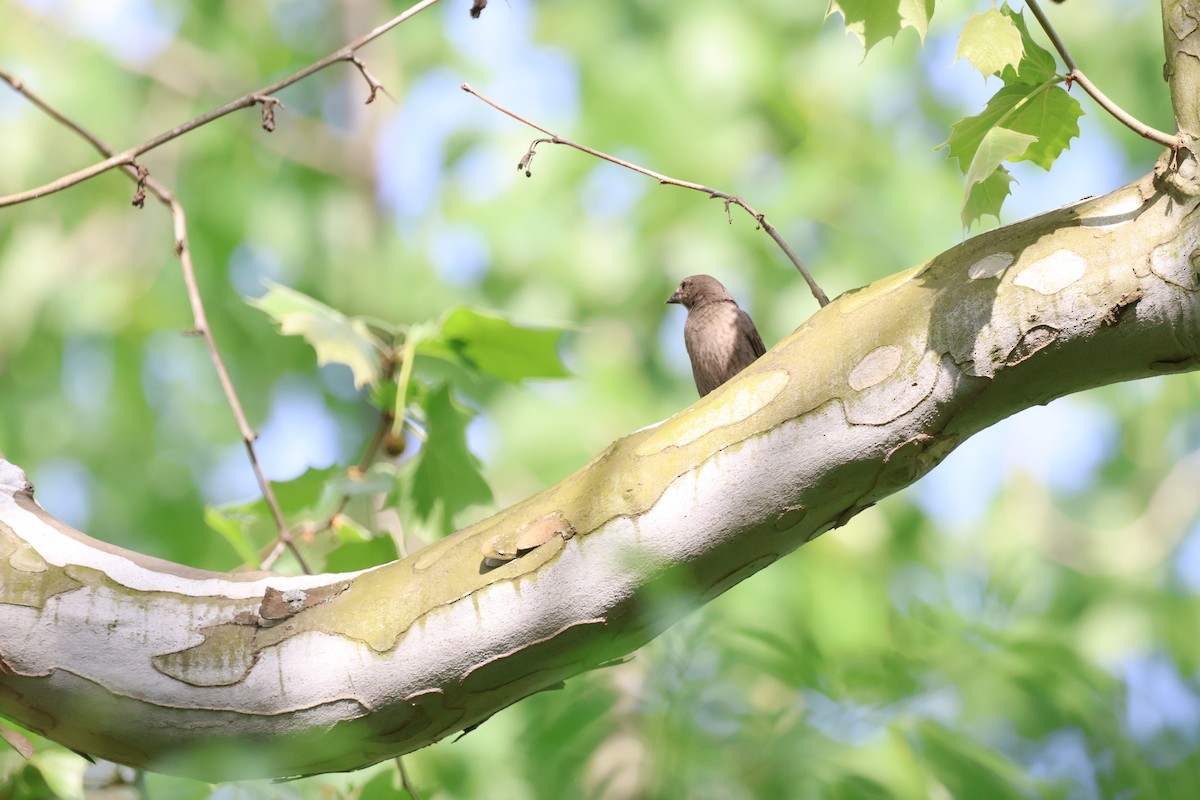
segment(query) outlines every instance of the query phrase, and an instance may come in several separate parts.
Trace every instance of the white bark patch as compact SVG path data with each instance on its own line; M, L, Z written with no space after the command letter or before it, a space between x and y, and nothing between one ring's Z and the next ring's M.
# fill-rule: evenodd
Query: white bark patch
M639 445L634 453L639 456L652 455L673 446L683 447L697 440L713 430L745 420L775 400L788 383L789 374L782 370L773 371L736 378L734 382L718 389L711 395L717 400L679 417L664 422L658 430Z
M1032 289L1044 295L1053 295L1080 279L1086 272L1086 262L1082 256L1071 250L1062 249L1033 263L1021 271L1014 280L1015 285Z
M991 254L973 263L968 269L968 275L970 279L975 280L995 277L1012 264L1015 259L1014 254L1006 252Z
M269 585L284 590L310 588L330 583L330 575L240 577L183 568L152 558L113 547L98 547L95 541L75 530L66 535L19 504L18 497L32 489L22 469L0 459L0 516L20 531L20 537L29 547L11 555L9 561L14 568L26 572L39 572L50 566L59 567L71 565L98 570L120 585L140 591L170 592L186 596L203 597L219 595L231 598L261 598ZM347 578L360 573L346 573ZM22 502L30 503L24 496Z
M893 374L901 362L902 352L900 348L894 345L885 345L875 349L866 355L850 373L847 380L851 388L859 392L881 382Z
M1109 231L1131 222L1136 212L1143 206L1144 200L1137 191L1116 192L1106 197L1090 201L1086 207L1086 216L1079 217L1081 224L1092 229L1103 231Z
M933 351L926 351L920 354L920 360L913 364L912 359L902 368L905 374L897 379L882 382L844 400L845 421L853 425L883 425L898 419L912 410L930 396L942 371L941 357Z
M1181 236L1176 237L1153 248L1150 255L1149 264L1154 274L1167 282L1190 291L1196 290L1196 276L1192 266L1193 262L1200 260L1200 229L1195 225L1186 227Z

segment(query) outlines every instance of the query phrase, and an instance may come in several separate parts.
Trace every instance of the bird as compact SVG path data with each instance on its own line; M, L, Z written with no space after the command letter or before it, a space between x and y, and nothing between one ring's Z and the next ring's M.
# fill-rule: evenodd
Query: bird
M709 275L700 274L685 278L666 302L684 306L687 310L684 332L685 345L690 358L697 391L702 398L728 380L765 353L764 344L750 316L738 307L737 303L720 282Z

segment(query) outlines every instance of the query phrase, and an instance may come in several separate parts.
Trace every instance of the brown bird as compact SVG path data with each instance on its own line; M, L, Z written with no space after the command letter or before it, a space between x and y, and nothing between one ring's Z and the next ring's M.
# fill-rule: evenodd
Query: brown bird
M704 396L728 380L765 353L764 344L750 316L738 307L737 303L721 283L711 276L702 274L685 278L666 303L683 304L688 313L684 328L685 345L691 361L695 383L700 396Z

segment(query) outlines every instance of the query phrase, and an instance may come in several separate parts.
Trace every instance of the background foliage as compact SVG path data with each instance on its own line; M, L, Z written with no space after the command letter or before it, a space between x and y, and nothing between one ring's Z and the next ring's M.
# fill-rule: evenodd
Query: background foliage
M379 416L343 365L317 366L314 350L243 299L264 294L264 278L305 293L342 313L422 332L464 305L537 328L567 328L559 349L571 378L506 381L430 353L418 366L422 406L461 426L490 489L463 492L459 525L520 499L578 467L616 437L678 411L694 398L676 311L662 304L680 277L706 271L726 282L772 344L816 309L803 283L751 222L712 203L563 149L542 148L528 180L514 169L531 134L456 88L464 81L560 133L667 173L745 195L789 238L831 296L919 262L960 240L965 168L935 149L958 119L979 113L999 86L954 57L963 22L985 4L940 3L922 45L912 28L864 53L839 20L783 0L567 2L494 2L473 22L463 2L443 2L361 53L392 95L365 107L366 84L350 66L335 67L282 92L278 131L265 135L253 111L220 120L145 157L152 174L176 189L189 214L193 252L213 328L256 429L267 468L288 510L324 509L322 487L360 457ZM621 666L588 674L503 712L457 743L445 742L404 759L423 797L1200 797L1200 764L1193 758L1200 722L1200 532L1195 488L1200 468L1199 382L1188 376L1110 387L1026 413L974 438L924 481L729 592ZM254 484L202 342L178 333L192 325L165 212L155 204L131 211L129 181L114 172L49 198L0 211L0 452L28 470L47 509L106 542L219 571L239 566L253 546ZM118 146L131 144L300 67L398 12L386 3L3 0L2 66ZM1083 70L1138 118L1171 129L1156 7L1096 0L1051 9ZM1049 174L1017 162L1006 220L1107 191L1149 169L1158 151L1082 101L1081 133ZM0 93L0 190L33 186L95 160L85 145L9 91ZM349 775L219 787L148 775L150 797L393 797L394 764ZM359 529L318 532L310 546L330 570L388 558L435 532L410 519L406 538L371 537L396 521L371 515L360 497ZM33 763L0 753L0 793L16 798L79 795L83 760L41 740Z

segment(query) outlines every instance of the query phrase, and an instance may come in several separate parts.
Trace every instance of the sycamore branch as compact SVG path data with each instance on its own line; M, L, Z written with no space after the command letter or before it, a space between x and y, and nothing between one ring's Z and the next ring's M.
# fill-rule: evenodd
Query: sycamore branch
M0 463L0 713L69 746L120 762L213 780L254 775L282 776L351 769L407 752L478 724L510 703L640 646L684 613L920 477L969 435L1016 411L1098 384L1200 368L1200 303L1193 261L1198 201L1168 195L1149 177L1118 191L975 237L918 267L837 298L733 380L665 422L624 437L561 483L398 562L360 573L314 576L226 575L190 570L92 541L38 509L20 469Z

